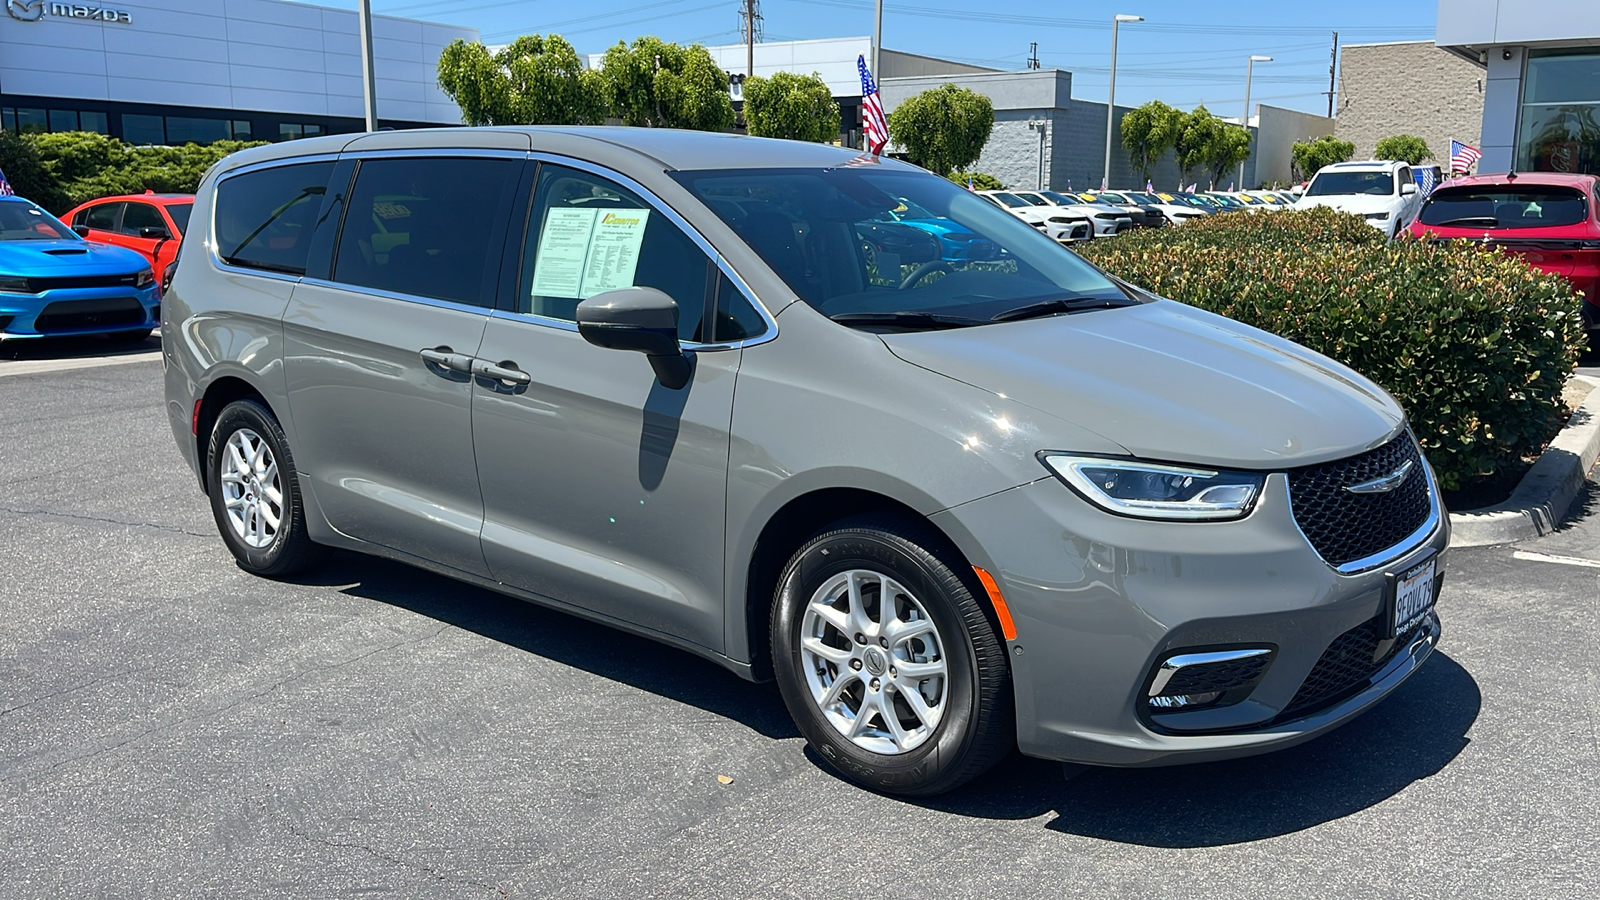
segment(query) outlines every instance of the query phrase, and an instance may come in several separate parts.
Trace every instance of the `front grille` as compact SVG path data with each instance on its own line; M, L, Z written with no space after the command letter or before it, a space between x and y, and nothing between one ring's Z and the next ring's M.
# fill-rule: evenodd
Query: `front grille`
M117 275L73 276L47 277L31 277L27 279L27 293L37 294L48 290L98 288L132 287L136 285L137 277L135 273Z
M1364 454L1329 463L1287 471L1292 512L1297 524L1321 557L1333 567L1362 559L1397 545L1423 525L1431 510L1428 482L1416 443L1408 431L1382 446ZM1385 493L1356 494L1344 488L1392 474L1408 461L1412 463L1411 474L1397 487Z
M1271 659L1270 653L1246 658L1186 666L1174 673L1160 692L1163 696L1196 695L1210 693L1224 693L1233 689L1253 684L1261 677Z
M35 319L35 329L42 333L77 331L139 324L146 321L146 313L139 301L133 298L110 298L104 299L73 301L58 301L48 304Z
M1367 686L1371 678L1391 660L1399 649L1407 647L1422 625L1416 625L1379 654L1384 628L1383 613L1341 634L1326 650L1278 719L1287 720L1310 714L1335 703Z

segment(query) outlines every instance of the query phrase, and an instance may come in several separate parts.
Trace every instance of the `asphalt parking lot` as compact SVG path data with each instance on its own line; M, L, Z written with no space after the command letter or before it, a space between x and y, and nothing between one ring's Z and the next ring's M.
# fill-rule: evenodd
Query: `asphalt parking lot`
M772 685L753 685L689 655L393 563L340 553L298 583L265 582L237 570L216 534L199 490L171 444L152 339L143 356L103 362L104 342L0 363L0 798L0 896L567 897L1320 897L1587 898L1600 891L1600 514L1594 490L1567 529L1527 545L1451 550L1441 608L1445 637L1430 664L1382 705L1342 730L1298 748L1248 760L1160 770L1068 768L1015 756L953 796L912 803L863 792L833 777L805 750Z

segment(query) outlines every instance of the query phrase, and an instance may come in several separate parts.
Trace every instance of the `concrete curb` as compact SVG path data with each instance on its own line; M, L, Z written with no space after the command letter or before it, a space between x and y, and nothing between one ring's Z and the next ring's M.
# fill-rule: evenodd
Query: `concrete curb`
M1600 388L1591 392L1573 413L1568 423L1527 473L1507 500L1495 506L1475 511L1449 513L1452 530L1451 547L1466 547L1508 543L1537 537L1550 533L1563 518L1600 454Z

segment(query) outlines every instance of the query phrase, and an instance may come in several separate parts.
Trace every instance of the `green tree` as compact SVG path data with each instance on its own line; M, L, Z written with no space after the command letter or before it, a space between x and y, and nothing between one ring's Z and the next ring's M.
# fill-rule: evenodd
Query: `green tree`
M605 119L605 103L600 74L584 68L574 48L559 35L532 35L520 37L493 55L483 44L456 39L442 51L438 63L438 85L461 109L463 122L470 125L572 124L598 124Z
M1184 124L1184 113L1159 101L1152 101L1124 114L1120 126L1122 146L1128 151L1130 162L1146 181L1150 180L1151 170L1164 153L1176 146Z
M987 97L950 83L946 83L937 88L922 92L901 103L889 118L889 129L894 142L904 149L910 161L938 174L947 175L953 171L966 168L978 159L992 131L994 120L993 106Z
M1302 180L1310 179L1319 170L1325 166L1348 160L1354 155L1355 147L1352 142L1338 140L1331 135L1326 135L1311 141L1295 142L1292 147L1293 166Z
M982 172L952 172L947 176L949 180L963 187L970 187L975 190L1004 190L1005 186L999 179L990 174Z
M7 131L0 131L0 168L16 194L33 201L53 212L59 212L70 207L61 189L58 181L49 171L41 159L29 136L23 136Z
M30 147L49 185L34 199L52 212L60 213L90 199L114 194L154 192L193 193L207 169L231 153L263 142L221 141L206 145L188 144L177 146L131 146L114 138L85 131L28 135L21 139Z
M1174 147L1183 182L1189 183L1193 172L1207 170L1210 163L1212 148L1224 123L1201 104L1189 113L1183 115L1179 125Z
M1214 184L1219 183L1226 173L1231 172L1249 157L1251 152L1250 134L1246 128L1218 120L1218 125L1204 151L1205 164ZM1241 183L1237 186L1243 190L1246 186Z
M1407 134L1400 134L1381 139L1376 143L1375 154L1378 159L1405 161L1414 166L1420 164L1423 160L1433 158L1433 153L1422 138Z
M840 111L826 83L816 74L805 76L779 71L770 78L752 77L745 82L743 91L744 105L743 110L749 133L757 136L826 143L837 140L840 127Z
M631 126L665 127L724 132L734 124L735 115L729 95L727 77L704 47L697 44L686 47L654 37L640 37L630 45L620 42L606 51L600 75L611 114Z

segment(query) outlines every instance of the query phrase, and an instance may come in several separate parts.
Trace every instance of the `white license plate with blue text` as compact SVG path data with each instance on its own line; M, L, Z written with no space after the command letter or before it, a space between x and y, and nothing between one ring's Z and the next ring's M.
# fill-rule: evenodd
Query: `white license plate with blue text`
M1393 633L1398 636L1404 633L1419 622L1433 606L1436 571L1436 558L1427 561L1401 574L1395 581L1395 593L1393 605Z

